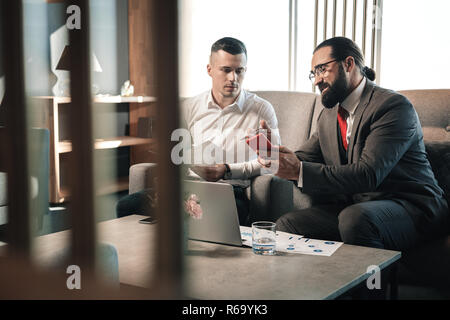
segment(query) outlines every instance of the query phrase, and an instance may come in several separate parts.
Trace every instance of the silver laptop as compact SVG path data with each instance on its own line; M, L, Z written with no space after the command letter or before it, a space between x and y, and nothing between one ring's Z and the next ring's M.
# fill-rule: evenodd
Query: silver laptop
M228 184L198 181L184 181L183 192L183 206L185 214L189 214L188 233L188 237L191 239L238 246L242 246L242 242L236 205L232 186Z

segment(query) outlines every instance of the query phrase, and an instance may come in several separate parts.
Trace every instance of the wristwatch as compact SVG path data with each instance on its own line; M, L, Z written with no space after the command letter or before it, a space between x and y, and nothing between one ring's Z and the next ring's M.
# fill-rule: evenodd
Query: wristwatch
M228 164L224 164L226 168L226 170L224 174L224 177L222 178L227 179L231 179L232 175L230 167Z

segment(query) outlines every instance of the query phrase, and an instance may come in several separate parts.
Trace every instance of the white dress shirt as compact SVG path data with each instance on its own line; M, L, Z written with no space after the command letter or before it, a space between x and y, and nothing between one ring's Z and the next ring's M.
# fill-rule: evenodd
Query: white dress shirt
M346 120L347 124L346 139L348 144L350 143L350 139L354 120L355 116L355 112L357 107L360 102L361 98L366 83L366 79L364 76L360 83L346 98L341 104L341 105L349 114ZM302 178L303 174L302 168L303 170L302 162L300 162L300 170L299 174L298 187L303 187L303 182Z
M260 120L265 120L271 129L271 143L277 145L281 144L278 128L278 122L273 107L269 102L246 90L242 90L235 102L222 109L215 103L210 90L197 96L184 100L182 104L182 109L186 127L191 134L193 154L214 155L212 163L227 163L230 167L232 180L227 180L228 183L245 186L249 185L248 179L261 174L261 166L257 160L257 155L246 143L244 138L248 133L248 129L258 129ZM192 163L199 164L212 164L209 158L207 162L205 158L196 157ZM220 149L220 154L211 151Z
M347 129L346 136L347 144L349 144L354 120L355 114L356 109L361 99L362 94L366 83L366 78L364 77L362 81L360 83L345 100L341 103L341 107L343 107L349 114L346 121L347 123Z

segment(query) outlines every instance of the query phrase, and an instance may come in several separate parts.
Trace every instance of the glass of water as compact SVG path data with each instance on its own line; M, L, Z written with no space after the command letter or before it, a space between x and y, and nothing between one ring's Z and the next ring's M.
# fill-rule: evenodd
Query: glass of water
M252 248L254 253L262 255L275 255L276 240L276 236L275 229L276 224L273 222L263 221L259 221L261 222L256 222L252 223Z

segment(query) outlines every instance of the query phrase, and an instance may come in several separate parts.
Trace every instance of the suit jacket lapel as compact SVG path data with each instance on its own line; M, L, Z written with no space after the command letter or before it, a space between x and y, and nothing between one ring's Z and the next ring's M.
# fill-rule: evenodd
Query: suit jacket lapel
M361 97L360 103L356 109L352 128L352 132L350 138L347 155L348 163L352 163L354 145L356 140L357 134L362 117L363 114L372 96L375 85L373 82L367 79L367 81Z
M339 151L339 140L338 142L339 137L337 134L337 114L338 108L337 106L333 108L326 114L330 115L328 116L326 128L330 128L330 130L327 130L327 139L329 146L328 150L330 150L331 155L330 155L333 162L333 164L341 164L340 156Z

